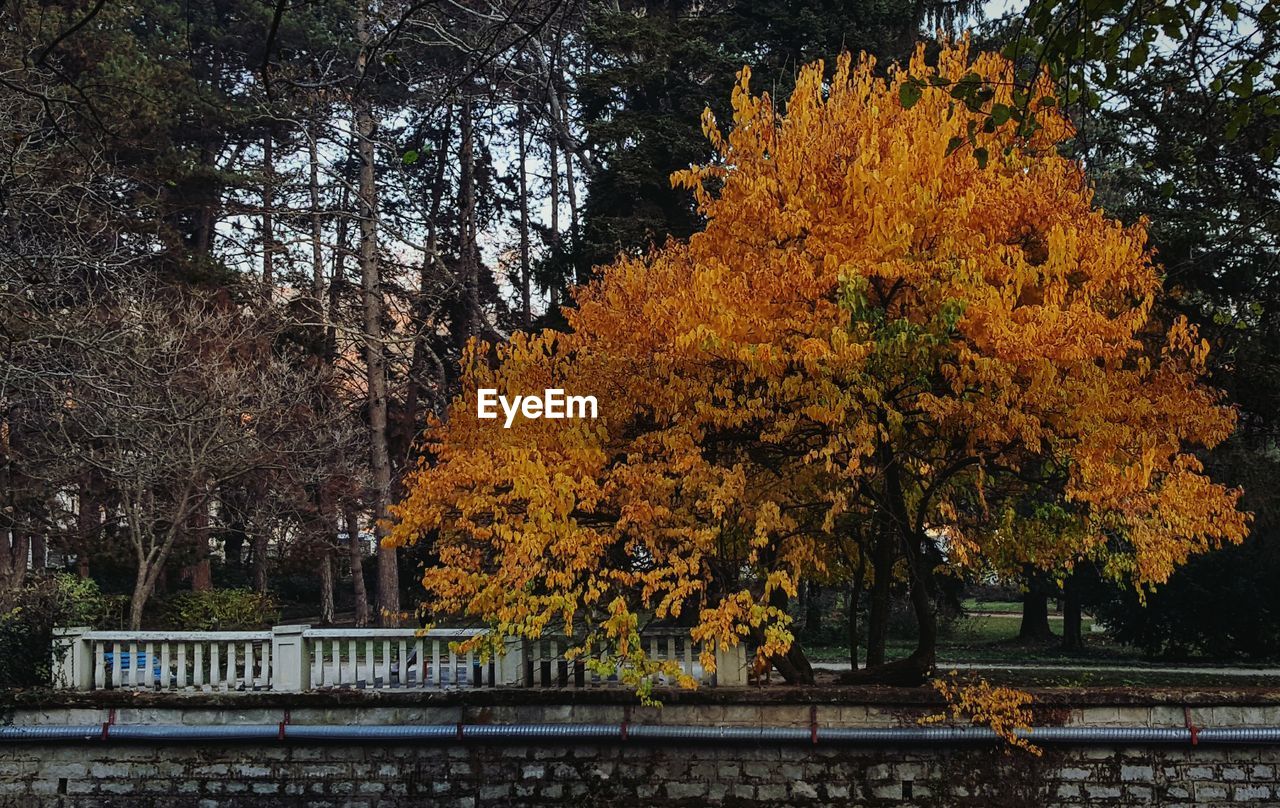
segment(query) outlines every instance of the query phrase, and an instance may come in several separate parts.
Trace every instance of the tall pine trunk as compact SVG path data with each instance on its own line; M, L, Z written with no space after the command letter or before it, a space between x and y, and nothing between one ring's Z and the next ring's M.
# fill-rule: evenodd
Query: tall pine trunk
M400 609L396 548L383 546L384 520L388 518L391 489L391 469L387 431L388 409L388 384L383 342L383 301L377 243L378 212L375 167L375 121L371 94L373 85L367 80L370 39L368 24L368 9L362 2L357 15L357 38L360 49L357 59L357 72L361 80L353 100L360 169L358 184L358 207L360 226L360 263L364 316L363 329L371 452L371 470L374 484L375 536L377 540L377 604L379 625L398 626Z
M527 153L525 117L523 107L518 114L518 155L519 167L518 180L520 221L519 226L520 260L521 325L527 331L531 325L531 285L529 212L526 161Z
M564 154L565 165L566 195L569 206L571 244L577 249L580 237L579 228L579 206L576 187L574 164L574 154L567 149ZM563 110L563 124L567 129L569 121L567 110ZM579 283L586 282L586 278L577 277L575 272L575 282Z
M262 291L264 302L268 305L272 302L274 285L274 253L275 247L273 217L274 195L274 168L273 135L269 130L263 137L263 161L262 198L263 208L261 217L262 235Z
M459 336L463 344L480 332L479 271L476 238L476 217L474 139L474 113L470 96L464 93L461 109L459 202L460 206L460 248L463 276L462 280L463 292L462 308L463 312L463 321Z
M550 234L554 244L558 246L560 239L560 221L559 217L560 193L559 162L555 124L550 125L550 131L548 139L548 186L550 213Z
M335 606L333 561L332 554L328 546L320 546L318 550L318 563L321 586L320 621L324 625L331 625L334 621Z
M353 583L354 619L355 627L366 627L369 622L369 607L363 569L363 556L360 548L358 511L353 505L347 504L344 508L344 519L348 541L348 560Z
M323 220L321 210L318 149L317 140L317 128L313 119L307 126L308 158L308 185L310 212L312 262L312 293L319 319L323 322L325 281L323 254Z

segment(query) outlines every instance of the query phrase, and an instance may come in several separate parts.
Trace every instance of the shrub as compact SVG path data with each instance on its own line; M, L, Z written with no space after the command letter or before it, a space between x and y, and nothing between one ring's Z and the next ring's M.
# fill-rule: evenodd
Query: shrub
M32 578L20 589L10 595L0 609L0 689L46 686L50 685L53 632L57 627L99 624L106 612L107 602L96 583L67 573L56 574Z
M271 595L261 595L248 589L221 589L219 590L182 592L164 599L158 611L158 621L162 627L189 630L246 630L267 627L279 620L280 610L276 601Z
M1131 587L1109 587L1095 594L1088 607L1116 640L1142 649L1148 656L1172 659L1203 658L1218 660L1248 659L1258 661L1280 658L1280 588L1274 584L1280 570L1280 546L1272 536L1259 532L1243 545L1196 558L1175 573L1165 585L1146 594L1145 603Z
M64 573L56 573L52 578L54 586L54 596L58 602L62 618L61 624L68 626L84 626L103 627L111 610L111 597L104 595L96 581L92 579L82 579L75 575Z

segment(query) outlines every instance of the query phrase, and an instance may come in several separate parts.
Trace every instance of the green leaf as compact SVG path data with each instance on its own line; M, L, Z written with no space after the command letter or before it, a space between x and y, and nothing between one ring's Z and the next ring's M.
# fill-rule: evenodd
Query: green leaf
M922 95L921 87L917 81L913 79L909 79L900 86L899 93L899 99L901 104L904 109L909 109L915 105L920 99Z
M1007 105L1000 103L994 103L991 109L990 118L995 127L1000 127L1007 123L1011 116L1011 109Z
M959 136L955 136L949 139L946 151L946 155L950 155L963 145L965 143L965 139Z
M985 169L989 158L988 149L980 147L974 150L974 156L980 169Z
M406 151L402 157L402 161L405 166L409 166L414 164L420 159L420 152L416 149L411 149Z
M1143 66L1147 63L1149 55L1149 46L1146 41L1142 41L1133 47L1128 56L1127 61L1127 65L1131 70L1139 68Z

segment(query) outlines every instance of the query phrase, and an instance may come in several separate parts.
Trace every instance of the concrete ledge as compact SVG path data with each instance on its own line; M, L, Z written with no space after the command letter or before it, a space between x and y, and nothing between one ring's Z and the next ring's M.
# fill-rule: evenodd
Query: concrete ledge
M663 707L642 707L632 694L621 691L530 690L503 689L435 692L338 691L303 693L215 693L59 692L21 694L12 708L12 724L35 726L99 725L108 722L123 725L245 725L289 723L302 725L559 724L659 725L886 728L918 726L922 718L941 714L945 702L931 689L851 688L778 688L763 690L717 690L663 693ZM1034 725L1052 727L1229 728L1280 726L1280 690L1167 691L1073 690L1039 690L1032 708Z
M458 707L576 705L639 706L638 697L623 689L478 688L463 690L425 691L326 690L299 693L257 692L187 692L30 690L9 694L8 703L15 708L208 707L236 709L265 708L392 706L454 706ZM935 707L944 703L931 687L916 688L823 686L805 687L772 686L761 688L705 688L697 690L657 689L654 696L665 705L871 705L893 707ZM1038 706L1072 708L1138 706L1186 706L1191 707L1280 705L1280 688L1027 688Z

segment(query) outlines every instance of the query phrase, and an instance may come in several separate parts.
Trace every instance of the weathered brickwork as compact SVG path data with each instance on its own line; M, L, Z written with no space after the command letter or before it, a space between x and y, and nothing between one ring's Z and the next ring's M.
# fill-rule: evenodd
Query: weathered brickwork
M0 806L142 806L331 806L477 808L481 806L807 806L835 806L1000 808L1004 806L1202 806L1280 805L1280 746L1057 747L1038 758L1017 750L983 747L861 747L762 745L644 745L633 741L622 744L281 744L136 743L18 744L0 746ZM306 704L289 711L290 722L335 724L573 722L715 723L745 725L910 725L923 711L898 705L740 703L672 705L653 712L612 704L418 704ZM279 704L198 700L178 705L162 702L116 707L113 720L121 724L267 724L281 720ZM1166 704L1062 707L1058 724L1181 725L1189 712ZM1190 709L1194 723L1219 726L1280 725L1280 705L1201 703ZM89 724L112 719L111 710L78 704L18 710L14 724Z
M191 745L86 747L79 746L7 748L0 763L0 805L27 808L38 805L112 806L432 806L470 808L481 806L702 806L707 805L884 806L1149 806L1280 805L1280 748L1098 749L1049 750L1043 758L986 749L823 748L576 746L473 746L448 748L425 746L275 746L241 745L218 748Z

